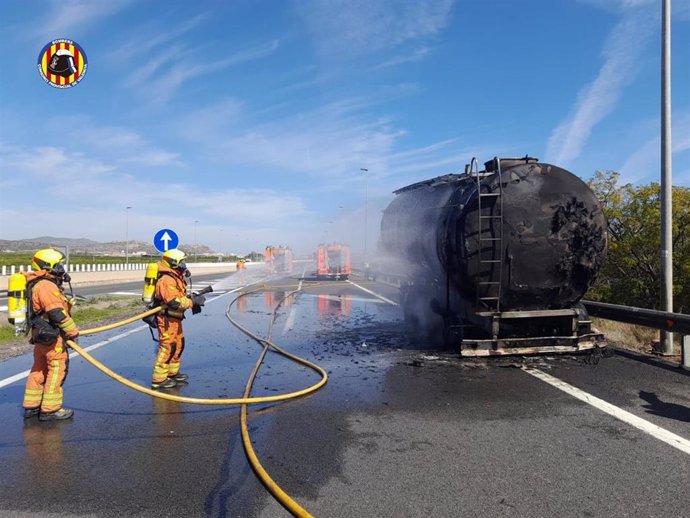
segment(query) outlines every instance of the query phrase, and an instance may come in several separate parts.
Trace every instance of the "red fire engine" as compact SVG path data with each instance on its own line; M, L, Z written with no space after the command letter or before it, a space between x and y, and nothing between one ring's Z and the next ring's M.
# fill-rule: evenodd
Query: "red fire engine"
M322 244L318 246L317 257L317 269L316 276L320 279L324 279L347 280L351 272L351 267L350 246L341 244Z
M286 246L275 247L271 246L266 246L264 257L267 273L292 273L293 267L293 254L291 249Z

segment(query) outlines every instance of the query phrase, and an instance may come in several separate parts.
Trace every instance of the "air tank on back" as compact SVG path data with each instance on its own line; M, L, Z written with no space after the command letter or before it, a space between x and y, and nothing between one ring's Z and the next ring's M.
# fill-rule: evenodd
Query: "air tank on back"
M537 158L525 157L517 159L495 159L485 163L485 169L479 172L473 164L466 168L465 174L450 174L414 184L396 191L396 197L384 211L381 226L381 245L386 254L404 260L409 266L409 273L416 285L436 285L438 289L428 294L436 308L444 305L467 321L491 313L573 308L593 282L605 256L606 244L606 221L599 202L586 184L565 169L541 162ZM425 291L418 289L415 296L424 297Z

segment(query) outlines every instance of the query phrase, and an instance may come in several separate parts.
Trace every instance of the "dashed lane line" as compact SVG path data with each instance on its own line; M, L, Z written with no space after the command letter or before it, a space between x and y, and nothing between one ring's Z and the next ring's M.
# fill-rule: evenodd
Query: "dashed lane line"
M291 308L284 326L283 330L283 334L286 334L285 333L293 328L296 316L296 306L293 305Z
M690 441L631 413L613 405L538 369L523 367L525 372L586 403L674 447L687 454L690 454Z
M381 300L389 304L397 306L399 304L387 298L359 285L355 283L350 280L347 280L348 283Z

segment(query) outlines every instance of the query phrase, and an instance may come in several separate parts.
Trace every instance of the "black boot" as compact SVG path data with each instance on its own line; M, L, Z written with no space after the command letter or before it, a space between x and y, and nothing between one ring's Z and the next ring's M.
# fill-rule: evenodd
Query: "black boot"
M186 382L188 379L188 375L183 373L179 373L173 376L169 376L168 379L171 379L179 383L180 382Z
M39 420L44 421L60 420L64 420L72 418L74 414L74 410L62 408L58 410L53 412L43 412L39 414Z
M175 380L171 378L169 378L165 380L160 382L152 382L151 387L151 388L155 390L162 389L166 389L175 387L177 384Z
M35 416L38 416L40 412L40 407L35 407L37 408L24 408L24 419L28 419Z

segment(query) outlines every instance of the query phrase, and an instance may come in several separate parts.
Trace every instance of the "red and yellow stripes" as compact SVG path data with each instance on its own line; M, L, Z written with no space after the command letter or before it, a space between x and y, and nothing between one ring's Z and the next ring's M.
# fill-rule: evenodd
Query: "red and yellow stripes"
M41 65L42 72L47 79L54 84L61 85L69 85L76 81L83 73L85 64L84 57L78 47L73 44L62 42L60 43L51 45L42 56ZM49 72L48 65L57 51L62 49L69 51L73 56L75 65L78 71L67 78L53 74Z

